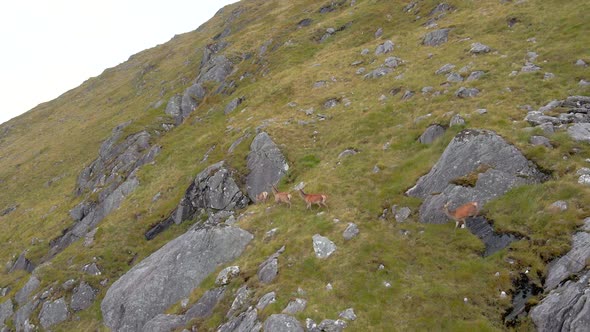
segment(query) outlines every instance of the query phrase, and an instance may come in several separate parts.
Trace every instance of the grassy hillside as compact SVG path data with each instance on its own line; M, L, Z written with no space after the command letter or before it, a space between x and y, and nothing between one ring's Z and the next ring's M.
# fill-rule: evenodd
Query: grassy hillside
M132 119L129 134L160 122L169 97L186 89L197 75L204 47L229 25L228 47L221 52L238 64L231 78L237 82L232 95L209 95L184 123L154 140L163 147L155 162L139 170L140 187L100 224L93 245L85 248L80 240L36 271L45 286L57 285L69 279L85 280L100 291L100 300L108 289L98 284L107 278L109 285L139 261L187 229L190 223L172 227L152 241L146 241L142 233L171 212L196 174L214 162L225 160L244 175L251 136L230 155L227 148L238 138L263 126L283 151L291 167L280 188L287 190L304 180L307 191L328 193L330 209L321 214L315 208L308 212L299 197L291 210L283 206L250 206L238 225L254 234L256 238L238 262L243 275L229 286L235 290L244 283L252 284L258 296L274 289L278 301L262 311L262 319L281 310L303 288L309 307L296 318L335 319L340 311L352 306L359 317L346 330L506 330L502 316L512 303L499 297L501 291L511 292L513 280L527 268L534 282L542 284L547 262L568 251L573 232L589 214L590 188L577 185L576 170L588 164L590 145L571 141L563 130L550 137L553 149L529 145L529 138L541 131L526 128L524 104L536 108L571 95L590 95L589 87L578 86L579 79L590 78L590 68L575 66L576 59L590 60L587 18L590 2L546 0L510 1L447 0L454 9L436 21L438 28L424 27L438 1L422 0L408 13L403 10L408 1L358 0L353 7L348 0L333 11L322 15L319 8L331 2L245 0L227 7L198 30L175 37L167 43L142 52L50 102L0 126L0 209L17 206L16 210L0 218L0 261L9 265L25 249L30 260L37 265L50 248L48 244L73 222L67 212L82 200L73 193L79 172L96 158L100 145L116 125ZM483 207L497 229L526 237L492 256L482 258L483 245L475 236L450 224L432 225L417 223L420 200L403 195L433 165L453 136L465 127L493 129L552 176L545 184L520 187ZM54 330L102 330L99 301ZM287 251L280 257L279 278L262 287L253 280L259 264L284 244ZM466 126L452 127L433 145L421 145L416 139L432 122L447 125L454 113L466 118ZM434 75L446 63L469 68L465 75L479 69L486 73L480 80L442 85L447 75ZM360 66L371 72L389 56L399 57L405 62L383 78L365 79L356 73ZM331 238L339 248L327 261L316 259L310 238L317 232ZM378 219L384 209L394 204L411 207L413 214L405 223ZM423 36L432 29L452 27L448 42L435 47L421 45ZM210 320L196 323L200 330L216 329L234 298L228 295ZM27 273L0 271L0 285L19 289L28 279ZM524 65L529 51L538 53L539 72L508 75ZM349 221L359 225L360 237L345 242L341 235ZM479 88L479 96L462 100L453 95L460 86ZM396 43L392 54L374 56L374 49L388 39ZM96 260L103 274L92 277L80 271L83 265ZM473 42L481 42L493 48L489 54L473 55L468 52ZM224 116L224 106L239 95L247 98L234 112ZM547 209L556 200L566 200L570 208L562 214ZM191 297L192 302L213 285L214 274ZM354 147L360 154L338 160L338 153ZM279 228L277 236L269 242L261 240L270 228ZM327 28L344 28L319 43ZM515 326L519 330L533 329L527 318ZM422 88L430 86L441 94L421 93ZM336 98L336 107L324 108L325 101ZM312 19L310 26L298 28L298 21ZM409 100L401 98L407 90L416 92ZM380 26L384 32L379 39L373 34ZM206 163L202 156L214 145ZM326 81L323 87L313 87L316 81ZM556 76L544 80L546 71ZM180 313L180 305L169 310ZM303 111L313 108L312 116ZM335 288L327 292L326 283Z

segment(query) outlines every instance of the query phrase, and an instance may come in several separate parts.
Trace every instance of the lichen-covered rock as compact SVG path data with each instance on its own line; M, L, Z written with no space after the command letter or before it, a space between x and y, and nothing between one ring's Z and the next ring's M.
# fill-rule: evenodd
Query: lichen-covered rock
M114 330L140 330L145 323L168 308L172 304L188 296L201 282L205 278L220 265L232 261L240 255L253 237L250 233L235 227L208 227L200 229L192 229L165 245L160 249L136 265L111 286L101 304L102 313L105 325Z
M298 320L291 316L283 314L273 314L267 318L267 319L264 323L264 332L303 332L304 330Z
M34 310L37 308L40 303L40 299L34 299L22 306L15 312L13 320L15 327L17 331L21 331L25 330L25 326Z
M460 98L467 98L474 97L478 95L480 91L476 88L469 88L461 87L456 91L455 96L456 96Z
M96 297L98 291L93 288L85 282L82 282L79 286L74 289L70 306L73 311L80 311L85 309L92 305Z
M424 37L422 43L427 46L437 46L447 42L448 40L448 35L451 29L447 28L443 29L441 29L432 31L427 33Z
M234 278L239 275L240 271L240 270L239 266L229 266L222 270L218 275L215 281L216 286L217 285L222 285L220 286L226 285Z
M340 313L338 317L353 321L356 320L357 317L355 313L353 308L348 308Z
M488 46L478 42L471 44L472 48L468 51L473 54L489 53L491 50L492 49Z
M388 40L383 43L377 46L375 53L375 55L379 55L388 53L392 51L393 51L394 47L395 44L390 40Z
M542 332L565 331L587 331L590 324L590 285L589 287L590 272L586 272L578 281L568 281L563 285L556 289L551 291L541 302L530 311L530 316L538 331Z
M252 290L248 288L248 285L244 285L236 291L236 295L233 301L229 310L226 315L227 318L229 318L248 307L252 294Z
M461 132L451 141L437 162L428 174L420 178L415 186L406 192L409 196L423 198L424 202L420 208L420 221L427 223L446 223L447 218L442 211L442 207L447 201L452 201L451 209L470 201L477 201L482 206L491 199L498 197L516 186L541 182L548 178L535 165L524 157L521 152L493 131L468 129ZM460 185L463 178L465 182L474 179L475 183L464 186Z
M316 233L312 238L313 242L313 246L316 257L323 259L328 257L335 252L337 248L335 244L327 238L322 236Z
M443 135L446 130L442 125L438 124L433 124L428 127L419 138L418 141L423 144L432 144L435 140Z
M590 259L590 233L583 232L579 232L573 235L572 249L565 255L551 262L548 267L547 276L545 282L545 289L550 290L554 288L572 275L581 271L585 268L587 260Z
M41 325L46 329L54 325L62 322L68 319L69 315L69 312L66 304L64 298L60 298L60 299L53 301L44 302L41 310L39 316L39 320Z
M271 186L277 184L285 175L289 169L286 159L278 147L266 132L260 132L254 139L251 144L249 153L247 159L247 165L250 172L246 178L246 183L248 195L252 201L255 201L257 195L264 191L271 193Z

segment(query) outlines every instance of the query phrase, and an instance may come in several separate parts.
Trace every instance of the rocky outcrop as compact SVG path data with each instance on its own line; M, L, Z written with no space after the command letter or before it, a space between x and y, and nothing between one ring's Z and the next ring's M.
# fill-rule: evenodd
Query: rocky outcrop
M582 232L577 232L573 237L572 249L565 255L551 262L548 267L547 276L545 282L545 288L548 290L552 289L571 276L583 270L586 266L588 259L590 259L590 233Z
M170 332L184 325L184 322L182 316L176 315L163 314L159 314L146 323L141 330L143 332Z
M406 192L407 195L425 199L420 209L420 221L427 223L445 223L447 218L442 211L442 207L446 202L451 201L450 210L469 201L478 201L481 206L490 200L503 194L514 187L525 184L539 183L547 179L546 175L539 170L535 165L524 157L521 152L493 131L468 129L461 132L454 137L430 172L418 180L417 184Z
M147 131L142 131L123 138L124 130L132 122L127 122L116 127L113 131L111 137L104 141L99 150L99 157L81 172L77 181L76 194L80 195L87 192L97 197L93 201L85 200L73 209L70 213L76 223L64 231L62 235L50 242L51 248L45 260L49 259L65 249L71 244L93 230L96 226L100 222L113 211L117 209L125 198L139 186L139 182L135 175L136 170L142 166L153 161L160 150L159 146L150 144L151 136Z
M225 287L219 287L206 291L200 299L185 313L184 318L186 322L192 319L200 319L208 317L212 314L215 307L224 296L225 292Z
M564 284L551 292L536 306L530 312L530 316L538 331L542 332L563 331L587 331L590 324L590 272L587 272L576 281L568 281Z
M511 234L502 234L495 232L493 228L486 218L480 216L476 217L470 218L465 223L470 232L478 237L485 244L485 250L482 256L486 257L506 247L518 238Z
M226 164L222 161L208 167L197 175L195 179L188 188L180 202L168 218L157 224L145 233L146 239L150 240L173 224L179 224L187 220L194 218L201 209L203 209L213 214L220 212L229 211L246 207L250 201L241 191L233 177L235 173L224 165ZM209 218L212 222L216 223L221 218Z
M101 305L102 312L105 325L114 330L140 331L147 322L157 315L163 313L169 306L186 297L211 273L220 265L230 262L239 256L253 237L250 233L235 227L218 227L193 229L173 240L135 266L112 285L109 289Z
M261 331L262 325L258 319L257 310L254 308L249 308L248 310L231 319L226 323L219 327L218 332L256 332Z
M250 147L250 152L247 158L247 165L250 172L246 178L246 183L248 195L252 201L256 201L256 195L263 191L271 192L271 185L276 185L285 175L289 169L286 159L278 147L266 132L261 132L253 140Z
M28 326L28 322L34 310L38 307L40 303L40 299L34 299L19 308L15 313L13 318L14 326L17 331L21 331L25 330L25 326Z

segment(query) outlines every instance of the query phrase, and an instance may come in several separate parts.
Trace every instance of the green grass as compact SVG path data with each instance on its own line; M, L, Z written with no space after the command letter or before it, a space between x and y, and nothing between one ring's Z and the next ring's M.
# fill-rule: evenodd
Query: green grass
M255 299L270 291L277 291L277 302L258 314L262 320L281 311L302 287L309 307L296 318L335 319L340 311L352 306L359 318L349 324L348 331L432 330L483 331L506 330L501 317L511 303L498 297L501 290L511 292L511 276L531 267L533 281L540 284L549 261L569 251L571 235L588 214L589 189L577 185L576 169L587 165L590 145L573 142L563 131L549 137L554 149L530 146L529 138L542 132L525 128L523 104L537 108L552 100L589 92L576 83L590 76L590 69L572 65L579 57L588 60L585 46L590 42L584 14L590 9L588 3L532 0L523 2L449 0L457 10L438 20L439 27L452 27L449 42L437 47L420 46L428 13L439 1L420 1L418 11L408 15L401 10L407 3L359 0L354 8L347 5L329 14L318 14L319 3L308 0L296 2L249 0L233 5L196 31L174 37L170 42L142 52L63 95L7 123L11 131L0 140L0 208L19 203L17 210L0 219L0 262L10 262L24 250L35 264L47 253L49 241L73 223L67 212L83 199L73 194L78 173L96 158L100 145L116 125L132 119L124 134L148 130L162 150L153 163L139 170L140 187L100 224L94 244L86 249L79 240L38 271L45 289L71 279L84 280L100 290L97 302L54 330L103 330L99 303L107 289L99 284L107 278L110 285L139 261L188 229L196 220L173 226L148 243L142 236L148 228L170 214L197 173L213 163L224 159L239 177L247 174L246 157L257 129L262 124L289 160L290 170L279 186L286 191L303 180L308 192L327 193L329 209L319 216L317 206L309 212L296 194L293 207L255 205L247 209L254 213L238 223L256 237L236 263L242 270L211 318L193 323L203 330L214 330L223 322L236 290L245 282L253 289ZM524 238L490 257L482 258L483 245L475 236L447 225L429 225L417 223L420 200L403 194L431 169L455 134L464 128L452 127L431 146L420 145L416 140L431 122L447 125L453 113L464 116L467 128L494 129L552 177L546 184L519 187L483 207L497 230L516 234ZM240 61L231 77L237 83L232 95L208 96L184 124L163 135L159 123L169 120L163 111L169 98L188 87L197 74L203 47L223 29L232 10L239 7L246 10L231 23L230 45L224 52L232 59L250 52L252 58ZM393 54L406 62L389 75L377 80L364 80L351 63L360 59L368 71L378 67L386 57L372 55L376 46L389 38L396 44ZM445 63L487 72L480 80L441 86L446 76L433 74ZM287 250L279 257L280 275L269 286L257 283L257 266L284 244ZM325 261L315 258L310 238L317 233L331 238L339 249ZM413 216L404 223L379 220L382 210L394 204L411 207ZM522 68L527 50L538 52L541 72L508 77L509 72ZM0 287L8 285L17 290L29 279L23 272L11 273L0 272ZM353 24L321 44L313 39L330 27L339 27L349 22ZM482 90L477 98L459 99L452 95L461 85ZM345 243L341 235L348 222L355 222L361 230L359 237ZM468 54L471 42L487 43L495 52L478 56ZM95 259L104 273L99 277L84 275L80 268ZM215 272L189 297L192 304L214 284ZM239 95L247 98L240 108L225 117L223 107ZM556 200L566 200L571 208L558 214L547 207ZM323 104L328 98L347 99L352 104L323 109ZM226 152L230 145L245 134L250 134L231 155ZM338 154L349 147L357 149L359 154L338 160ZM443 93L438 96L424 95L419 91L428 85ZM277 236L268 243L262 240L267 230L279 228ZM296 23L305 18L313 19L311 26L299 29ZM272 40L263 58L257 54L261 45ZM405 89L417 92L407 101L400 100ZM532 330L532 323L526 319L517 330ZM510 29L505 22L515 16L520 22ZM557 75L552 81L541 80L545 71ZM327 87L312 88L317 80L328 81ZM375 40L373 33L383 26L384 36ZM167 312L180 313L184 310L176 303ZM471 185L475 175L457 180ZM214 146L206 163L201 163L204 154ZM392 97L388 91L400 87L402 92ZM477 108L487 108L485 116L474 112ZM312 117L300 111L314 107ZM362 48L370 48L369 55L360 56ZM72 296L61 290L53 296ZM326 283L332 283L334 291L325 290ZM315 113L328 116L320 122ZM416 117L432 114L418 123ZM534 36L538 43L526 42ZM163 101L158 109L150 106ZM160 200L151 201L160 192Z

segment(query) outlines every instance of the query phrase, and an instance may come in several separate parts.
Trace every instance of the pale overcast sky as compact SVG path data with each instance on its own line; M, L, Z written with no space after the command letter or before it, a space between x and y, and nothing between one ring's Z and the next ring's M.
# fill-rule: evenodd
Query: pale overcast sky
M0 4L0 40L1 44L0 59L0 124L31 109L40 103L54 99L66 91L76 87L90 77L98 76L104 69L116 66L134 54L170 40L174 35L194 30L213 16L218 9L237 0L23 0L3 0Z

